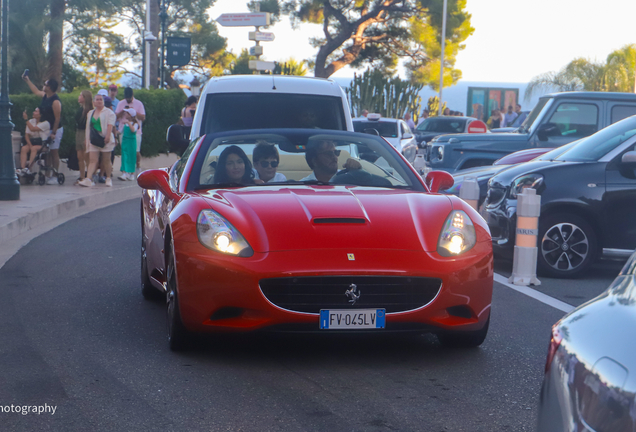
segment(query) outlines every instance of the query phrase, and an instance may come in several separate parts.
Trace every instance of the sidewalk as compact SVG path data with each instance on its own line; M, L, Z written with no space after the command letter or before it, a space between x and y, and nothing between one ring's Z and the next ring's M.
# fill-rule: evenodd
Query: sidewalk
M73 218L100 208L138 197L141 191L135 181L121 181L117 179L120 165L119 157L115 157L112 187L107 187L103 184L98 184L90 189L73 185L80 173L68 170L64 163L60 163L60 172L64 173L66 179L63 185L41 185L33 184L20 186L20 201L0 201L0 267L23 246L39 235ZM171 166L178 157L174 154L143 158L141 162L141 170Z

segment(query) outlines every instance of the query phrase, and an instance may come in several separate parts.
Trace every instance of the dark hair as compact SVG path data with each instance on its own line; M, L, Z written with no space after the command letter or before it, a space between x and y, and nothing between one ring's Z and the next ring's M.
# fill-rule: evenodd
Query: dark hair
M126 87L124 91L124 98L127 99L132 98L133 96L133 89L130 87Z
M241 184L253 184L255 175L254 174L251 163L243 150L239 147L235 145L231 145L224 149L219 157L214 176L214 184L228 183L231 182L227 174L226 168L227 159L230 154L236 154L243 160L245 167L245 172L241 180Z
M323 143L328 142L332 142L328 140L316 140L309 143L308 144L305 152L305 156L307 163L313 171L314 167L312 160L318 156L319 150Z
M522 108L522 106L521 105L517 103L516 106L517 107Z
M56 92L58 88L59 85L57 81L53 78L49 78L47 81L48 84L47 84L50 89L52 92Z
M253 154L253 160L255 165L259 160L270 158L274 158L278 161L280 161L278 152L275 145L266 143L258 143L254 149Z
M198 101L198 97L194 96L189 96L191 97L188 97L184 105L184 107L186 107L194 103L197 103Z

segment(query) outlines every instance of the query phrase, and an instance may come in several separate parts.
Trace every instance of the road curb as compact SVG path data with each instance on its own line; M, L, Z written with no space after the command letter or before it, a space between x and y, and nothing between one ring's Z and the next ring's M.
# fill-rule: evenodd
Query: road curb
M53 222L60 219L65 219L76 214L81 214L137 197L141 197L141 189L135 184L133 185L110 189L100 188L94 193L69 200L60 201L48 207L35 210L28 213L4 225L0 226L0 243L4 243L43 225Z

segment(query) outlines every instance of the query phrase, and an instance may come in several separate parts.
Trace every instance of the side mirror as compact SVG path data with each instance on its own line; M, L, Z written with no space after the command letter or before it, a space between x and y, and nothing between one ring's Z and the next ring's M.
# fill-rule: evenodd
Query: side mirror
M138 185L142 188L150 190L158 190L173 201L179 200L180 196L170 188L169 181L168 172L161 169L155 169L153 170L147 170L139 174L137 181Z
M175 124L170 126L167 131L166 141L168 142L170 151L182 155L184 151L185 151L189 144L189 136L191 131L191 127L180 125Z
M540 141L548 141L549 136L554 136L561 135L557 127L554 123L547 123L539 126L537 132L537 136Z
M402 138L404 140L412 139L413 137L413 135L409 133L407 133L403 135Z
M636 151L629 151L624 154L623 155L621 159L621 163L629 165L636 165Z
M426 175L425 182L429 188L432 193L436 193L441 190L445 190L450 188L454 185L454 180L452 176L448 172L442 171L431 171Z

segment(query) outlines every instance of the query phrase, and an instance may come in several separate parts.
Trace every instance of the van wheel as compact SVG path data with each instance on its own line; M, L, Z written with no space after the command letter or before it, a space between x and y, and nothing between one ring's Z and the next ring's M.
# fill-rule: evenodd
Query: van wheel
M539 227L537 264L539 273L548 277L563 278L577 277L588 271L596 258L597 250L597 236L590 224L581 217L571 214L554 214L540 220Z

